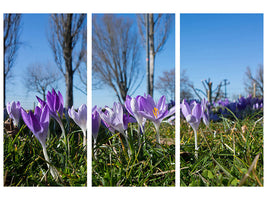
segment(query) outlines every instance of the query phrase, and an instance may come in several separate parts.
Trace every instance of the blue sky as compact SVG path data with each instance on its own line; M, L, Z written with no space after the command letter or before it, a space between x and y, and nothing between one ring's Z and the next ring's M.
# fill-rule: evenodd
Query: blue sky
M170 70L175 68L175 16L173 16L172 27L167 41L165 45L163 50L158 54L156 55L155 64L155 84L158 80L158 77L161 76L164 71L170 71ZM96 105L100 107L108 106L112 106L114 102L118 102L118 100L113 91L113 90L107 87L105 87L99 90L92 90L92 106ZM145 75L141 85L140 86L132 96L134 97L138 95L142 95L147 92L146 77L146 53L145 49L141 45L140 52L140 66L142 73L140 76ZM132 19L134 23L134 28L137 32L138 34L138 29L137 25L136 16L135 14L117 14L120 16L124 17L128 17ZM160 98L161 94L156 90L154 90L154 100L156 101Z
M55 70L57 70L54 60L52 52L48 42L49 20L49 14L22 14L22 28L20 40L21 40L22 44L19 48L14 67L13 66L12 73L13 77L7 84L6 102L15 101L20 101L22 106L26 109L33 109L33 102L37 102L35 95L40 96L40 94L33 92L28 93L23 82L27 72L27 67L32 64L37 63L48 63L55 67ZM86 104L87 100L87 96L78 91L74 88L74 107L77 108L82 104ZM61 77L58 82L58 90L60 90L65 101L65 84L63 76L59 71ZM74 84L79 85L79 78L75 76L74 80Z
M186 70L186 74L193 83L196 88L203 89L201 81L210 78L214 86L219 84L223 79L227 79L231 83L227 87L227 89L230 99L235 95L246 95L244 88L244 80L246 67L250 66L252 72L254 73L259 64L263 64L263 14L180 14L180 70Z
M216 86L221 81L226 78L231 83L227 88L230 98L235 94L245 94L244 87L244 75L246 67L249 65L254 73L259 64L263 64L263 15L259 14L181 14L180 19L180 70L186 69L186 73L197 88L203 89L201 81L210 77ZM37 62L41 62L54 64L52 52L47 41L47 32L49 29L48 19L49 15L43 14L23 14L22 21L22 25L21 40L23 44L19 50L15 65L12 71L13 77L12 81L9 81L7 87L7 102L12 100L21 101L22 105L27 108L32 108L34 100L36 103L36 93L27 93L23 81L28 65ZM165 71L169 70L175 67L175 29L173 20L173 27L163 51L156 56L155 71L155 80ZM92 91L92 105L97 105L102 107L106 105L110 106L117 100L114 92L107 88ZM74 88L74 107L76 108L83 103L86 103L86 96ZM144 74L146 69L145 53L145 49L141 49L140 64ZM135 96L146 92L146 78L145 76L139 89L132 95ZM64 79L60 78L58 85L65 99L65 88ZM155 101L162 95L155 91ZM124 15L135 20L136 15ZM75 84L80 81L75 76Z

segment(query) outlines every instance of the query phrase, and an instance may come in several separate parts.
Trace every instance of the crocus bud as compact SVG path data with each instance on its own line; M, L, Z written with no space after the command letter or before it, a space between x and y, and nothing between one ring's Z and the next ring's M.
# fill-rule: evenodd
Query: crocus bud
M17 102L11 101L13 102L7 103L7 110L8 114L14 121L13 120L14 125L18 126L19 121L21 114L21 106L19 101Z
M87 106L84 104L82 104L79 108L77 113L74 109L73 106L68 111L69 116L73 119L76 124L81 128L83 132L86 132L87 126Z
M98 133L101 121L101 119L97 109L97 106L94 106L92 110L92 134L95 142L97 139Z

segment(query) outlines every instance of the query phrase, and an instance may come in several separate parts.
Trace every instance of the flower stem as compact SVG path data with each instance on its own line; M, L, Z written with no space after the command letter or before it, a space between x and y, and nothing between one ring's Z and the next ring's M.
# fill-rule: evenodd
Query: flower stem
M64 138L64 140L66 140L66 136L65 131L63 124L60 119L56 119L59 124L62 131L62 135Z
M159 149L160 145L160 137L159 130L159 126L155 126L156 130L156 143L157 143L156 145Z
M194 130L195 142L195 154L196 160L198 157L198 152L197 139L197 132L198 131Z
M138 130L137 134L138 132L138 145L139 147L141 143L140 139L141 141L141 136L142 134L140 133L144 133L143 132L140 125L139 124Z
M129 145L128 138L127 129L124 134L123 132L124 139L125 137L126 145L128 150L128 154L131 155L130 146Z
M67 144L68 155L70 151L70 149L68 139L66 136L66 135L63 123L62 122L60 119L56 119L56 120L59 124L62 131L63 140L65 144L66 146Z
M83 146L85 147L87 143L86 138L86 131L83 130Z
M97 157L96 152L97 154L96 149L96 142L97 142L95 138L93 140L93 155L95 159L96 161L97 159Z
M47 151L45 146L43 146L43 153L46 161L48 162L47 165L54 180L57 181L58 181L58 173L55 167L54 167L49 164L50 162L49 155L48 157Z

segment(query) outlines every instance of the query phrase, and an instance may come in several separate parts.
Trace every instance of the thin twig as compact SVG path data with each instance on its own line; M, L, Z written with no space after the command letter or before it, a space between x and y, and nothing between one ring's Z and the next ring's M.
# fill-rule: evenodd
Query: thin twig
M160 172L152 174L155 176L158 176L163 175L169 173L173 173L177 170L170 170L168 171Z

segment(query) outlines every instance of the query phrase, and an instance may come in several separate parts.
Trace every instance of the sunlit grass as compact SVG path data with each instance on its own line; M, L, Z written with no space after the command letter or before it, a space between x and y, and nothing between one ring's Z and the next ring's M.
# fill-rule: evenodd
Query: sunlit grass
M43 154L41 144L24 124L15 135L4 134L4 185L7 186L87 186L87 161L86 150L82 144L82 132L78 126L71 122L68 128L67 135L69 142L69 151L61 138L61 130L57 123L51 121L50 126L50 134L47 140L47 151L51 161L51 164L55 166L59 173L60 177L58 182L55 181L49 172Z
M136 130L137 126L132 123L128 129L129 148L127 149L123 136L119 134L111 135L109 131L101 127L99 133L97 145L93 150L94 155L92 162L92 185L95 186L175 186L175 145L174 141L175 137L175 127L163 122L160 127L161 143L160 148L156 148L155 129L152 123L147 122L145 127L145 133L140 141Z
M180 165L180 185L183 186L263 186L263 116L263 112L261 111L251 116L249 116L243 120L223 118L221 122L215 123L211 122L209 128L202 124L201 125L198 130L198 143L199 147L198 154L198 159L195 159L194 154L194 134L192 128L181 118L180 133L180 156L181 160Z

